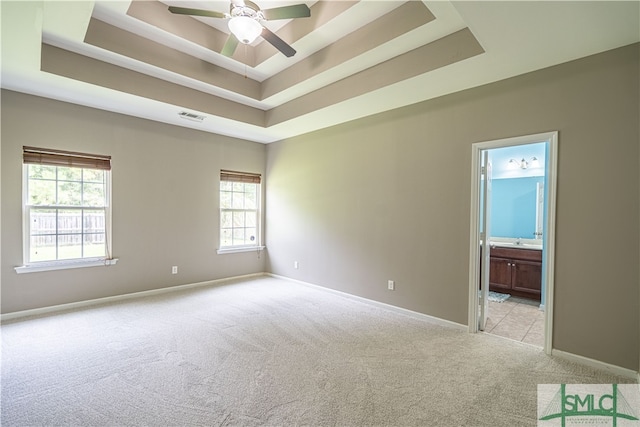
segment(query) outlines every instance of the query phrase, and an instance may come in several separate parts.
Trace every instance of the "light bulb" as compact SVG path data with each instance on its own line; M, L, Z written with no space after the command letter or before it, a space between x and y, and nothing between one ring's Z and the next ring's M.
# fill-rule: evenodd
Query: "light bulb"
M531 166L535 168L536 168L540 167L540 163L537 157L532 157L531 162Z
M228 26L230 30L241 43L250 44L262 33L262 27L260 23L254 19L246 16L237 16L230 19L228 23Z
M527 169L528 165L528 164L524 158L523 157L520 164L520 168L523 169Z

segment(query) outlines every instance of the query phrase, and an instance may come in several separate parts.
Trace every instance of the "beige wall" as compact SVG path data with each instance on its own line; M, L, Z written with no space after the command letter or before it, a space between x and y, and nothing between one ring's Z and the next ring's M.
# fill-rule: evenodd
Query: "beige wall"
M140 291L253 273L264 271L264 257L258 258L255 252L249 253L217 255L219 214L218 193L219 172L220 168L263 173L265 161L264 145L153 122L4 90L2 94L1 165L2 224L1 311L5 313ZM21 158L23 145L112 155L113 255L120 260L115 266L86 268L17 275L13 268L22 264L22 169ZM172 265L179 266L179 275L171 275Z
M631 369L638 370L639 302L639 167L639 44L609 52L273 144L267 146L267 268L271 272L369 298L467 325L469 246L471 143L556 130L559 134L554 339L553 348ZM386 291L388 278L396 281L396 291ZM293 269L294 260L299 262L299 269Z
M640 254L639 44L266 146L199 132L2 90L1 169L1 281L2 313L258 272L265 270L466 324L468 288L468 259L471 143L553 130L559 130L559 157L554 348L632 369L638 369ZM113 254L121 259L116 266L18 275L12 268L22 263L21 182L21 148L24 144L113 155ZM268 263L252 253L217 256L217 175L220 168L263 172L266 150ZM396 280L397 291L386 291L386 280ZM180 275L170 275L170 266L179 265ZM141 161L146 152L152 153L149 161Z

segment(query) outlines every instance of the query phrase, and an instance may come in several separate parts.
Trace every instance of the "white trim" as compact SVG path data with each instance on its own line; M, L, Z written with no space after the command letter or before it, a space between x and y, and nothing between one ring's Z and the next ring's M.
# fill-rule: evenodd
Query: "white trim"
M73 268L90 267L102 265L112 265L116 263L117 259L114 262L98 264L94 263L95 258L89 258L83 259L86 265L76 265L76 260L53 260L35 263L37 267L28 264L30 256L31 235L30 210L35 208L48 209L69 209L73 210L92 209L103 209L105 217L105 241L106 257L110 262L113 251L111 235L112 233L112 226L111 189L112 177L111 170L104 170L104 177L103 186L105 198L105 205L101 207L77 206L63 207L58 205L44 206L36 205L32 206L28 204L29 191L28 186L29 180L28 176L29 164L22 164L22 222L23 260L24 266L16 267L16 272L20 274L25 273ZM47 265L59 265L62 267L40 267ZM56 183L58 177L56 174Z
M472 148L471 185L470 239L469 282L468 333L475 333L479 332L478 317L478 285L480 282L480 249L480 238L479 219L480 201L479 197L480 189L480 185L479 174L481 169L480 160L480 149Z
M271 273L265 273L265 275L275 278L282 279L306 286L312 287L316 289L339 295L343 297L352 299L379 307L391 311L411 317L418 320L434 323L444 326L452 327L459 330L466 330L467 326L459 323L440 318L399 307L385 303L344 292L307 282Z
M188 289L197 287L214 286L233 281L245 279L253 277L264 276L266 273L254 273L252 274L244 275L208 281L162 288L119 295L57 305L8 313L0 315L0 322L29 316L33 316L52 313L74 309L87 307L99 304L103 304L156 295Z
M640 377L639 373L631 369L621 367L603 362L597 360L574 354L555 349L552 349L551 356L577 363L581 365L588 366L596 369L603 370L611 374L634 380L638 380Z
M260 243L264 242L263 224L262 220L263 216L263 210L262 201L264 193L266 189L264 185L262 185L262 180L258 183L254 183L257 187L256 195L257 201L256 199L257 209L244 209L222 208L222 202L221 195L223 191L220 184L223 182L233 182L228 180L219 179L218 190L218 199L220 203L219 214L219 222L218 226L219 238L219 245L222 245L222 228L223 212L256 212L256 245L247 248L243 247L224 247L218 248L217 253L218 254L249 252L253 250L261 251L266 247ZM256 174L261 177L261 174Z
M544 349L547 354L552 354L552 346L554 302L555 276L555 248L556 226L557 181L558 132L552 132L548 141L549 145L549 153L545 179L547 183L547 188L548 194L546 194L547 206L547 222L544 226L543 262L546 268L545 282L546 284L544 305L545 309L545 340Z
M113 223L112 218L113 211L112 206L112 174L110 170L107 174L105 185L105 192L108 196L106 201L105 212L106 216L105 233L106 254L107 258L111 258L113 256L112 233L113 229L112 227Z
M78 268L93 267L104 266L108 267L116 264L119 259L117 258L110 259L82 259L66 261L56 261L33 264L15 267L14 268L17 274L21 274L59 270L73 269Z
M328 292L380 307L419 320L426 321L461 330L466 330L467 326L459 323L421 313L373 300L303 281L265 272L261 272L189 284L174 286L107 297L40 308L8 313L0 315L1 322L27 317L53 313L92 306L100 304L110 303L174 292L200 287L215 286L239 280L264 276L287 280L292 282ZM640 373L632 370L570 353L554 349L551 353L551 357L556 357L594 368L604 370L610 373L627 378L640 381Z
M236 247L222 248L217 250L217 254L222 254L241 253L246 252L261 251L265 249L265 246L253 246L251 247Z
M30 240L29 231L30 224L29 222L28 211L26 207L28 199L28 165L23 163L22 168L22 234L22 238L23 246L22 244L23 255L22 262L26 264L29 259L29 250L30 252L29 244Z
M546 268L545 282L546 284L545 301L541 301L545 308L545 336L544 349L546 354L552 353L554 276L556 193L557 183L557 155L558 131L549 132L475 143L472 144L471 187L470 242L468 329L470 333L478 333L477 319L478 315L478 298L477 285L479 281L479 233L478 226L480 213L479 208L479 197L480 185L479 178L480 166L479 155L482 150L544 142L548 142L549 150L549 161L546 167L546 179L548 183L547 206L547 220L543 253L543 262Z

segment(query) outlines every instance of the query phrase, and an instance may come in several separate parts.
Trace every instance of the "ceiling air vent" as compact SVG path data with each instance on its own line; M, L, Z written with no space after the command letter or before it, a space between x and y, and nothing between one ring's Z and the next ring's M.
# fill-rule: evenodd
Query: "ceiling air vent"
M202 122L206 117L202 115L197 114L184 111L182 111L177 114L182 118L198 122Z

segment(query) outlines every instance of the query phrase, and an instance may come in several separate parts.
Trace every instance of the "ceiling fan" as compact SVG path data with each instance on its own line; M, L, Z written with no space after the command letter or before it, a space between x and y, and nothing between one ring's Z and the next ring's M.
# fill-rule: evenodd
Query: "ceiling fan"
M261 36L287 57L293 56L297 52L293 48L274 33L262 25L261 21L284 19L290 19L310 16L310 8L305 4L299 4L268 9L261 9L254 3L248 0L231 0L230 13L225 13L206 10L171 6L167 9L171 12L177 14L208 17L229 19L228 26L231 33L220 53L231 58L239 42L250 45L258 36Z

